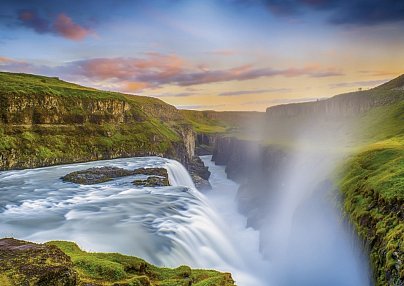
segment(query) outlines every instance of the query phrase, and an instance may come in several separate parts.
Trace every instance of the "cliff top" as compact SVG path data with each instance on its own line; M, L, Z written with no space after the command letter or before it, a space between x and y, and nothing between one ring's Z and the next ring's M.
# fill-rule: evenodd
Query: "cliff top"
M285 115L286 113L296 115L306 111L321 111L321 109L327 109L327 112L331 112L334 110L328 107L334 105L336 113L344 112L349 105L350 111L348 112L358 112L366 111L368 108L376 106L384 105L404 100L404 74L388 82L374 88L367 90L339 94L329 98L316 101L299 103L294 103L272 106L267 108L266 113L272 115Z
M61 80L56 77L50 77L38 75L21 73L0 72L0 93L7 95L13 94L34 96L39 94L43 95L64 96L84 98L103 99L113 99L129 101L141 104L154 104L172 106L159 99L151 97L141 96L121 93L117 92L105 91L79 85Z
M374 88L372 89L377 90L404 90L404 73L396 78L393 79L381 85Z

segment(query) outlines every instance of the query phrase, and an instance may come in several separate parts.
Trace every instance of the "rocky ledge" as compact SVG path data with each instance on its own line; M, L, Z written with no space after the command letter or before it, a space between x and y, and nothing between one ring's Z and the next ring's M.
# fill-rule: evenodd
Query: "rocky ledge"
M169 186L168 174L166 169L162 168L139 168L134 170L130 170L116 167L111 167L103 166L105 167L91 168L80 171L76 171L68 174L61 178L66 182L70 182L80 184L88 185L101 183L113 180L115 178L138 175L142 175L149 176L145 179L138 179L132 182L134 185L151 187L160 186Z
M195 270L183 265L174 269L156 267L139 258L113 253L89 253L82 250L73 242L59 241L54 241L43 244L39 244L8 238L0 239L0 285L5 286L23 285L38 286L46 286L50 285L65 286L130 286L175 285L233 286L235 285L230 273L222 273L211 270Z
M134 171L116 167L99 167L97 168L90 168L85 170L72 172L62 177L62 180L66 182L70 182L78 184L90 185L110 181L115 178L134 175Z
M162 168L140 168L135 170L134 169L134 174L139 175L145 175L149 176L145 179L140 179L133 181L133 184L139 186L151 187L164 186L170 186L170 184L168 178L168 173L166 169Z
M195 156L192 160L188 167L189 172L194 183L196 188L201 191L205 191L213 189L209 181L209 178L211 173L200 158Z

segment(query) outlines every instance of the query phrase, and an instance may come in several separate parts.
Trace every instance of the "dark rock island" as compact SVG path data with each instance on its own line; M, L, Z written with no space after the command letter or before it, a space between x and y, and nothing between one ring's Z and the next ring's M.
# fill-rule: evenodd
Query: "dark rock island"
M166 186L170 185L168 178L168 174L166 168L140 168L133 170L129 170L121 168L115 167L111 167L103 166L105 167L91 168L80 171L76 171L68 174L61 178L63 181L68 182L87 185L97 184L113 180L115 178L125 177L127 176L144 175L149 177L143 179L138 179L133 181L133 185L151 187Z

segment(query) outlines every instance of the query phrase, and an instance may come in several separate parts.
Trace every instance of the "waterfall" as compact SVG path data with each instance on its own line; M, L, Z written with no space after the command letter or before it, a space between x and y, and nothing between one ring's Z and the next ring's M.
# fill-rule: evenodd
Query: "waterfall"
M203 194L196 190L190 176L184 167L178 161L155 157L145 157L109 160L49 167L30 170L7 171L0 174L0 237L13 236L17 238L38 242L53 240L72 240L85 250L101 252L117 252L140 257L154 264L170 267L186 265L196 268L214 269L230 272L240 286L255 286L268 285L257 280L254 272L255 266L250 249L253 243L258 250L258 238L251 239L251 229L248 236L242 235L246 231L244 222L236 222L239 218L234 216L226 219L217 207ZM171 187L139 187L132 184L134 177L126 177L95 185L80 185L62 182L59 178L71 172L100 166L111 166L129 169L140 168L165 167L168 171ZM219 200L226 206L220 210L236 209L233 197L225 196ZM214 192L219 193L220 186L214 184ZM223 170L223 180L227 180Z
M257 271L262 271L257 265L260 263L262 258L259 253L258 246L258 235L256 238L256 246L255 253L245 252L239 247L246 247L247 243L252 242L244 240L245 225L241 220L242 228L236 228L229 227L229 223L239 226L239 224L232 221L236 218L234 214L225 221L223 220L224 216L214 207L206 196L196 190L191 177L183 165L177 161L171 160L167 160L166 166L169 176L170 185L181 187L186 187L188 193L196 199L194 204L191 209L181 211L181 216L176 218L179 220L186 218L187 223L182 222L176 224L176 231L167 235L173 240L173 248L169 255L163 257L164 264L175 265L182 261L187 261L187 264L199 268L208 266L215 269L231 272L239 285L244 286L252 285L257 286L266 285L257 276ZM237 210L232 191L224 189L224 192L229 191L227 195L221 199L229 208L233 207ZM165 225L172 222L162 221L158 228L165 228ZM222 181L227 181L223 166ZM237 190L237 185L233 185L233 192ZM251 238L251 233L248 233L246 237ZM251 261L252 257L259 261ZM238 239L233 239L235 235Z
M184 186L195 190L195 186L189 174L183 165L177 161L173 160L167 160L167 162L165 165L167 169L169 177L169 181L172 186Z

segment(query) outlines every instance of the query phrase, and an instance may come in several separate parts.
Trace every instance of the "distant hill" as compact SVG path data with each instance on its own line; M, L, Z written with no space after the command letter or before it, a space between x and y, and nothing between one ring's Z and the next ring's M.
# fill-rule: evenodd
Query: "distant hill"
M404 74L403 74L398 77L390 81L379 86L374 88L374 90L404 90Z

